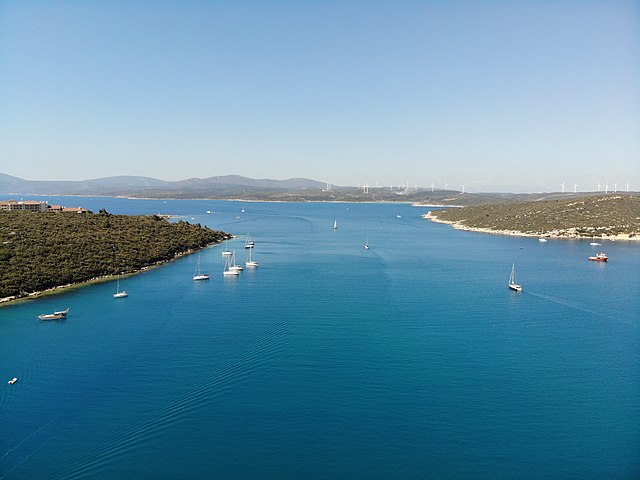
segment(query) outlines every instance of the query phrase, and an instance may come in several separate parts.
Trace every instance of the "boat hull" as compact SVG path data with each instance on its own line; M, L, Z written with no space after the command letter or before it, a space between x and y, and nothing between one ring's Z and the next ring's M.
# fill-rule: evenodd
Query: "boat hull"
M608 257L603 253L602 252L594 256L588 257L588 260L591 261L602 262L606 262L608 261Z
M68 308L67 310L55 312L51 314L43 314L38 316L39 319L47 321L48 320L56 320L64 318L66 318L68 311Z

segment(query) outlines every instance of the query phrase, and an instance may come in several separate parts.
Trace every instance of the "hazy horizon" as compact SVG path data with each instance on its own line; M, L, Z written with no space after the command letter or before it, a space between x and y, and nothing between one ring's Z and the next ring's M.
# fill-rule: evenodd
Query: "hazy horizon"
M28 180L83 180L116 176L144 176L170 181L228 175L276 179L307 178L338 185L421 186L480 192L535 192L568 191L596 191L598 184L638 190L640 180L640 4L633 1L599 2L484 1L382 2L350 1L323 4L299 2L115 2L50 3L26 0L0 4L0 165L3 173Z
M242 177L256 180L273 181L282 181L299 179L315 181L321 183L325 183L331 188L363 188L365 185L333 184L317 179L305 177L292 177L282 178L266 177L260 178L248 177L232 174L218 175L208 177L196 177L173 179L164 179L155 177L148 175L121 175L114 175L75 180L65 179L53 180L28 178L13 176L22 180L38 182L45 181L55 181L62 182L73 181L77 182L102 180L112 178L132 177L145 178L170 182L176 182L190 180L194 179L205 180L209 178L224 177ZM602 193L638 193L630 185L624 184L604 184L598 185L594 190L581 190L575 189L566 183L564 192L562 191L562 187L555 190L550 190L514 189L509 186L503 185L497 185L494 190L470 190L465 186L464 193L503 193L526 194L551 193L570 193L573 194L601 192ZM377 188L392 189L397 189L406 188L409 192L415 188L422 190L447 191L456 192L464 191L460 186L448 184L444 185L413 185L404 183L404 185L367 185L371 189ZM8 175L0 171L0 175L3 174Z

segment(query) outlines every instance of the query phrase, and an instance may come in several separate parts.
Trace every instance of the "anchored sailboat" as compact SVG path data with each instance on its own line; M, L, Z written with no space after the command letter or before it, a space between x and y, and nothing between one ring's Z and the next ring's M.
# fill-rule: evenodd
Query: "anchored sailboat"
M198 256L196 267L193 278L194 281L207 280L209 279L209 275L204 273L200 273L200 256Z
M220 254L224 257L230 257L232 254L232 252L228 250L227 243L227 241L225 241L225 247L226 249Z
M235 251L234 249L230 262L229 270L242 271L243 271L243 267L239 265L236 265L235 256Z
M114 294L113 293L113 298L124 298L128 296L128 294L125 290L121 291L119 289L119 276L118 274L116 286L116 290Z
M240 272L238 269L232 269L232 256L225 256L225 265L223 271L223 275L226 276L238 276Z
M252 254L253 248L249 249L249 255L248 259L245 263L246 266L249 267L254 267L254 268L259 266L258 262L252 259Z

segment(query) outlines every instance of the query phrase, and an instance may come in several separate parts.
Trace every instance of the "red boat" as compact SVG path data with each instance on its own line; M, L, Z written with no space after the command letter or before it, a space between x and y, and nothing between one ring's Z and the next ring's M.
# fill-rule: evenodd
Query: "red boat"
M603 252L599 253L595 256L588 257L588 260L592 261L603 262L607 262L608 258L605 253L601 253Z

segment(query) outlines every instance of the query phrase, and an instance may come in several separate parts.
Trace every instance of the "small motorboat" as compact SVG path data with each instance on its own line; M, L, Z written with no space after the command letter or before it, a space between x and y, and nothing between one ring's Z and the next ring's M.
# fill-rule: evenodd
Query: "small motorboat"
M68 315L69 307L65 310L61 311L57 311L50 314L42 314L37 317L41 320L55 320L64 318Z
M608 258L605 253L601 252L594 256L588 257L588 260L592 261L603 262L607 262L608 260Z
M18 377L16 377L12 378L12 379L8 381L8 384L12 385L16 383L18 379L16 378Z

